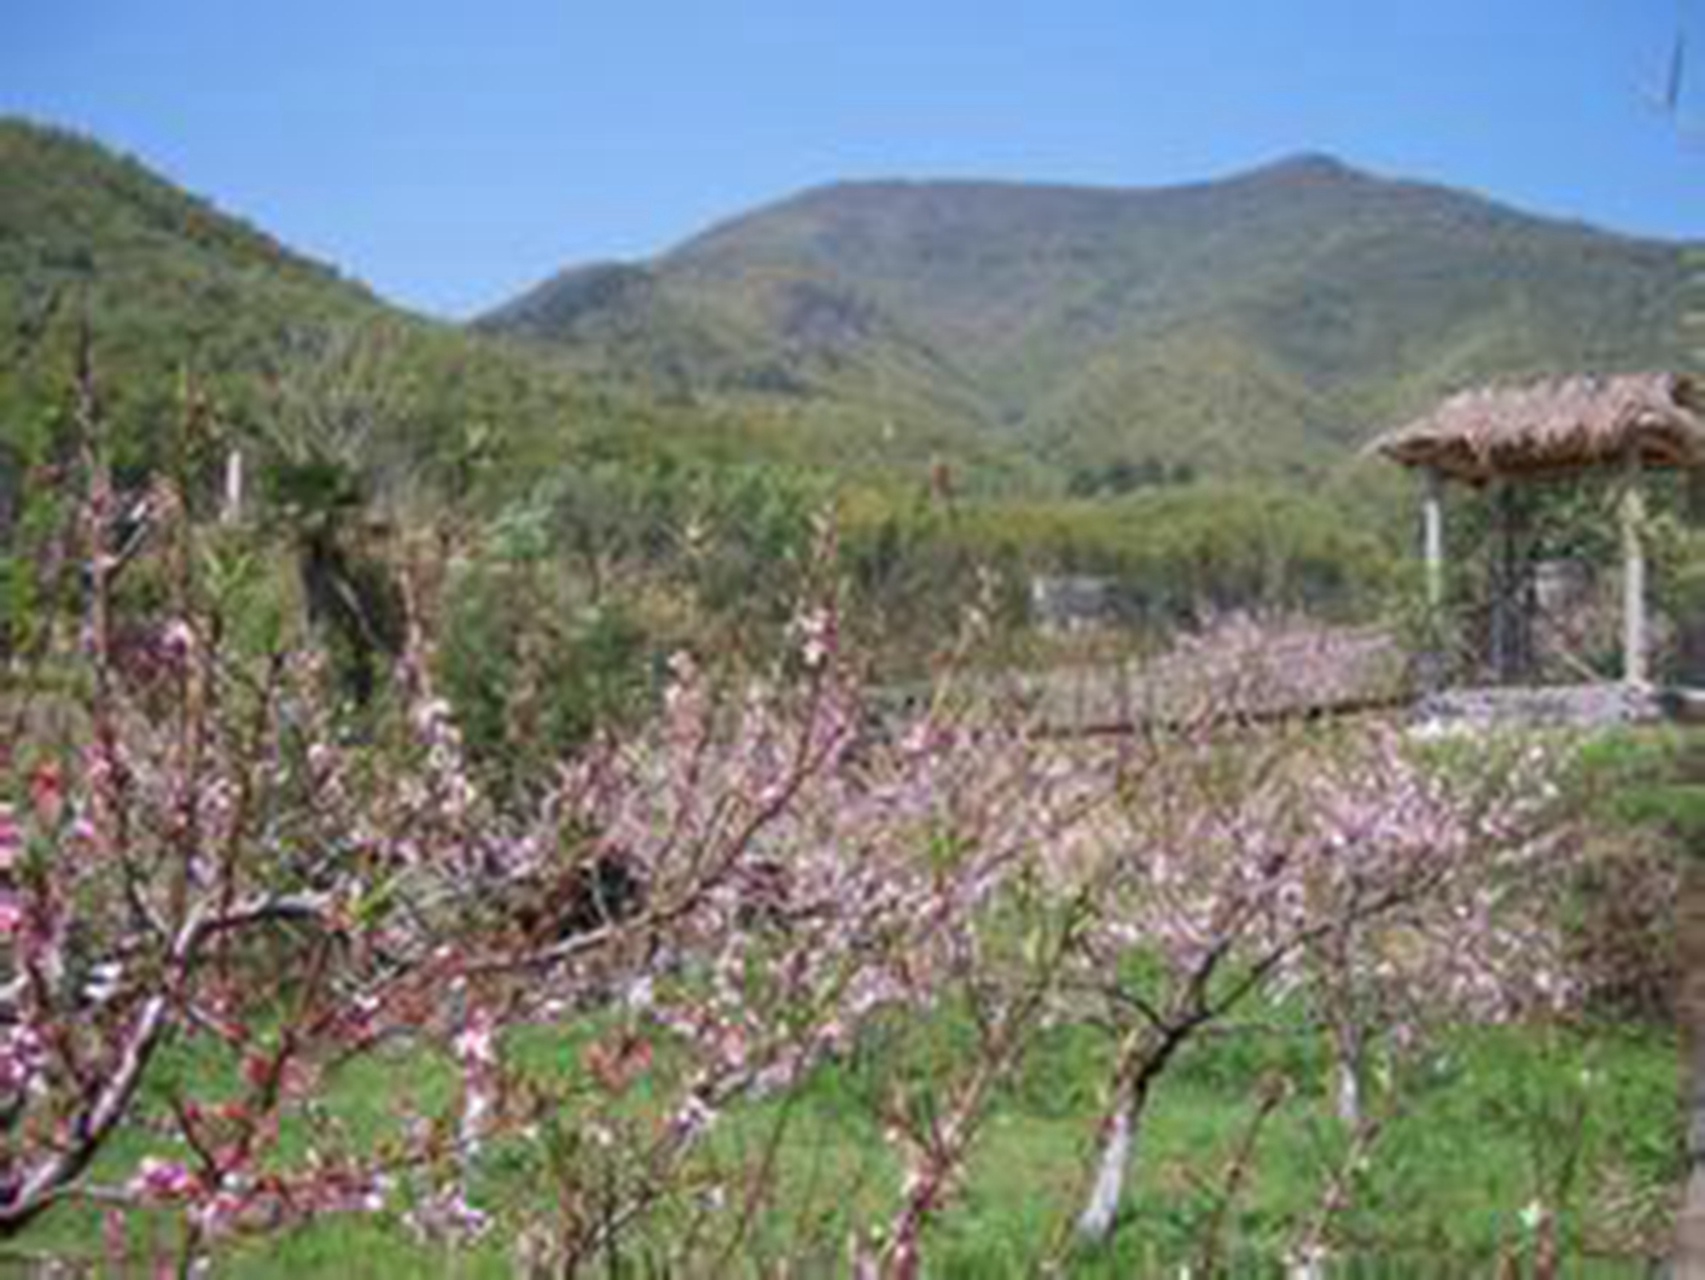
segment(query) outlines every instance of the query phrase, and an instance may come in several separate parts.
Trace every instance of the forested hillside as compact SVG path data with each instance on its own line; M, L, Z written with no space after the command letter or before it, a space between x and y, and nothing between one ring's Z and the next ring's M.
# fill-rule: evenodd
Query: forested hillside
M870 182L825 186L734 219L645 264L573 269L487 316L483 327L554 345L577 367L617 367L634 379L780 399L853 420L881 438L975 424L1092 486L1103 469L1121 464L1143 476L1178 468L1269 473L1328 465L1378 426L1467 381L1553 370L1643 368L1674 360L1680 249L1521 213L1458 190L1374 177L1322 156L1303 156L1224 180L1179 187L1123 190L970 182Z
M141 467L157 460L172 425L183 419L186 388L208 401L220 432L272 446L303 432L304 399L314 399L323 445L348 452L350 463L426 473L459 467L471 450L489 455L495 473L525 474L539 462L588 437L666 440L679 433L674 416L634 390L567 374L525 354L394 307L334 269L305 257L89 138L19 120L0 120L0 439L14 439L64 411L77 332L86 325L104 406L123 464Z
M1231 179L1176 188L1110 190L967 182L879 182L826 186L718 225L650 263L574 268L467 328L410 314L92 140L20 120L0 124L0 442L40 464L68 413L76 336L87 325L105 424L121 471L133 475L200 449L202 471L226 444L247 445L260 485L290 510L325 502L495 520L494 546L547 549L571 567L566 599L635 606L653 637L776 606L794 586L815 510L838 509L846 564L876 636L916 656L941 639L940 620L975 592L979 567L999 566L1004 610L1021 617L1027 576L1054 571L1113 575L1140 614L1166 622L1249 604L1354 612L1391 587L1405 527L1363 517L1396 477L1377 467L1346 478L1361 439L1459 382L1539 370L1663 365L1673 354L1681 249L1521 214L1457 191L1372 177L1323 157L1302 157ZM499 617L501 592L469 614Z

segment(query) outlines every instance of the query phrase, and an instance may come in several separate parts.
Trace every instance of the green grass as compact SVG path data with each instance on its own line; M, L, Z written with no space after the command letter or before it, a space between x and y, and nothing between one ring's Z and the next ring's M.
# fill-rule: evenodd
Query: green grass
M1606 736L1583 752L1583 784L1594 788L1605 817L1628 826L1651 828L1669 833L1677 848L1699 854L1705 851L1705 727L1665 726L1632 730Z
M1666 1238L1669 1197L1681 1178L1681 1117L1674 1038L1656 1029L1601 1023L1570 1027L1457 1028L1406 1083L1404 1107L1374 1151L1334 1239L1342 1254L1429 1273L1488 1274L1530 1241L1522 1212L1538 1199L1557 1210L1571 1275L1639 1275ZM1164 1078L1143 1124L1138 1160L1114 1245L1102 1255L1070 1257L1073 1275L1171 1274L1198 1255L1206 1223L1222 1218L1224 1252L1255 1271L1271 1271L1343 1157L1344 1135L1330 1115L1324 1047L1283 1009L1268 1009L1269 1026L1203 1039ZM695 1169L706 1174L751 1168L781 1124L777 1178L732 1257L733 1270L765 1274L792 1262L809 1274L844 1271L850 1241L882 1225L897 1205L901 1168L881 1135L882 1107L901 1089L926 1097L966 1067L970 1037L963 1021L943 1015L924 1023L880 1022L849 1057L822 1069L790 1096L734 1109L697 1153ZM1058 1250L1081 1194L1109 1056L1103 1036L1081 1024L1050 1030L998 1097L958 1193L927 1241L932 1276L1028 1275ZM476 1170L474 1199L500 1222L492 1237L465 1251L421 1245L400 1221L406 1195L377 1219L330 1218L281 1236L224 1245L220 1273L259 1276L440 1275L511 1276L516 1220L549 1209L553 1195L538 1143L495 1142ZM339 1073L314 1136L367 1150L408 1110L449 1115L456 1096L455 1070L441 1056L398 1048ZM1607 740L1587 778L1622 822L1677 832L1684 847L1698 781L1685 767L1700 739L1663 730ZM600 1028L590 1020L510 1034L505 1056L536 1080L566 1089ZM65 1205L0 1258L100 1261L98 1216L85 1207ZM150 1085L149 1109L157 1111L174 1086L200 1098L229 1068L201 1049L175 1051ZM1221 1204L1227 1167L1246 1135L1260 1089L1280 1077L1291 1090L1261 1131L1250 1173L1232 1204ZM103 1154L96 1181L122 1181L160 1140L128 1129ZM664 1247L682 1227L679 1213L664 1212L636 1236L628 1274L644 1274L647 1246ZM169 1252L179 1228L163 1213L136 1223L131 1238L142 1258ZM656 1115L643 1083L632 1092L632 1115ZM299 1152L308 1135L299 1123L284 1135L285 1152Z
M1461 1032L1443 1049L1374 1155L1344 1226L1343 1243L1366 1256L1483 1271L1523 1240L1522 1207L1556 1187L1555 1171L1572 1151L1578 1172L1559 1202L1565 1241L1579 1274L1642 1274L1630 1246L1659 1238L1664 1190L1680 1173L1674 1044L1655 1032L1534 1029ZM1295 1087L1261 1132L1251 1175L1225 1215L1227 1247L1270 1268L1342 1152L1342 1136L1328 1116L1319 1056L1305 1043L1275 1052L1264 1034L1215 1042L1185 1058L1163 1084L1144 1129L1139 1161L1114 1247L1104 1256L1072 1259L1074 1274L1143 1275L1190 1260L1221 1193L1225 1168L1246 1132L1260 1080L1279 1069ZM874 1101L896 1082L922 1087L950 1068L955 1029L932 1027L923 1044L884 1045L818 1073L792 1101L759 1103L730 1115L697 1157L702 1166L749 1167L786 1113L775 1189L735 1256L736 1270L757 1271L804 1258L810 1272L842 1270L852 1235L882 1222L895 1203L900 1171L881 1139ZM931 1275L1028 1275L1056 1244L1075 1206L1096 1114L1104 1048L1094 1034L1070 1028L1054 1032L1000 1099L981 1138L964 1185L928 1241ZM395 1217L329 1219L284 1236L229 1245L220 1260L223 1275L512 1275L511 1239L502 1232L463 1251L421 1246ZM355 1140L378 1132L405 1093L430 1106L448 1101L453 1083L444 1063L402 1054L343 1074L330 1109ZM534 1151L494 1148L483 1163L475 1198L497 1211L549 1202ZM92 1258L98 1234L88 1210L59 1210L26 1242L33 1257ZM540 1028L512 1047L531 1069L562 1077L581 1036ZM122 1177L145 1147L127 1134L102 1162L109 1177ZM165 1216L142 1224L133 1237L148 1248L168 1248L176 1228Z

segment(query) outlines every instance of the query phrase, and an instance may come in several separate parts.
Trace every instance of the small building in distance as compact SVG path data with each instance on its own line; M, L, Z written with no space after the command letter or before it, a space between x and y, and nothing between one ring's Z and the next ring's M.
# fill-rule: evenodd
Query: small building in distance
M1110 626L1115 620L1115 601L1114 580L1103 576L1076 574L1037 574L1030 579L1030 618L1039 629L1052 634L1071 634Z

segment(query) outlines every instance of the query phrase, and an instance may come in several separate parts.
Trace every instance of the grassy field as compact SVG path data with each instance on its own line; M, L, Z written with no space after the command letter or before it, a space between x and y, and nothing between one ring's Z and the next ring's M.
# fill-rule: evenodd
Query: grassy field
M1066 1024L1045 1032L995 1100L962 1184L927 1239L927 1274L972 1277L1032 1274L1053 1261L1081 1275L1202 1274L1205 1250L1234 1274L1276 1274L1345 1156L1346 1134L1332 1114L1325 1043L1283 1003L1260 1005L1260 1025L1226 1027L1196 1043L1163 1078L1144 1123L1138 1161L1112 1247L1091 1257L1069 1252L1067 1229L1079 1204L1100 1109L1110 1046L1093 1027ZM1449 1030L1405 1070L1394 1115L1354 1178L1352 1203L1330 1232L1337 1275L1499 1274L1531 1253L1536 1205L1554 1212L1568 1276L1638 1276L1665 1248L1683 1157L1677 1046L1670 1029L1603 1021ZM767 1159L774 1165L761 1193L717 1216L719 1231L743 1215L747 1226L724 1249L696 1249L693 1270L741 1274L844 1274L853 1240L870 1238L898 1207L902 1171L883 1133L883 1109L899 1089L928 1097L965 1068L965 1027L949 1014L873 1027L850 1055L820 1068L798 1091L728 1111L693 1155L692 1176L738 1188ZM471 1170L471 1200L493 1217L492 1231L465 1249L423 1244L404 1219L418 1188L402 1177L381 1214L324 1219L289 1233L224 1242L216 1255L218 1273L250 1276L513 1276L521 1224L549 1215L555 1199L546 1142L494 1141ZM404 1112L450 1115L459 1090L454 1064L421 1051L403 1048L355 1063L337 1077L315 1137L369 1150ZM1607 742L1596 773L1615 811L1605 829L1698 833L1699 790L1690 771L1676 769L1698 737L1656 733ZM570 1097L597 1029L590 1018L509 1034L503 1055L526 1079ZM98 1182L122 1182L145 1152L182 1156L153 1137L172 1091L206 1097L200 1052L177 1052L150 1085L148 1112L103 1154ZM100 1212L71 1201L0 1257L0 1266L49 1261L102 1265ZM677 1201L629 1236L607 1275L658 1275L693 1216ZM182 1226L163 1213L131 1224L126 1257L139 1261L171 1257ZM631 1095L639 1125L651 1122L643 1078ZM285 1132L285 1150L299 1153L308 1135L301 1126ZM597 1151L583 1144L565 1158L596 1166ZM563 1112L566 1133L586 1128L572 1104ZM1264 1096L1280 1099L1257 1125Z
M1484 1274L1531 1242L1522 1212L1539 1199L1557 1205L1571 1275L1638 1275L1665 1237L1669 1190L1680 1168L1675 1050L1667 1036L1621 1029L1533 1027L1458 1033L1442 1043L1357 1181L1356 1202L1335 1233L1341 1255L1365 1266ZM1198 1258L1211 1223L1233 1271L1271 1272L1343 1155L1343 1139L1325 1096L1323 1062L1311 1037L1281 1030L1253 1030L1212 1040L1181 1063L1159 1092L1116 1244L1105 1256L1067 1258L1072 1273L1103 1276L1170 1272ZM706 1169L750 1168L773 1140L779 1176L726 1263L733 1272L772 1272L787 1264L814 1275L844 1270L849 1239L883 1221L896 1202L899 1173L880 1133L878 1101L899 1078L921 1084L951 1071L955 1032L940 1025L825 1068L792 1101L752 1106L725 1119L697 1157ZM1080 1188L1087 1143L1094 1130L1104 1048L1093 1032L1068 1027L1051 1033L993 1110L964 1187L930 1239L928 1273L946 1276L1027 1275L1054 1254ZM283 1237L235 1243L221 1253L220 1273L260 1276L514 1275L515 1211L541 1208L550 1198L534 1151L496 1147L481 1157L473 1199L497 1215L498 1227L475 1247L454 1250L418 1244L396 1209L372 1218L329 1219ZM448 1064L403 1054L345 1075L335 1098L336 1119L355 1137L376 1130L405 1095L429 1105L450 1100L455 1085ZM99 1261L99 1224L91 1211L67 1206L15 1258ZM508 1049L535 1076L563 1075L585 1042L575 1033L538 1027ZM1287 1094L1255 1136L1248 1173L1228 1201L1226 1173L1249 1136L1258 1094L1280 1080ZM169 1249L178 1227L162 1216L131 1237L141 1256ZM130 1169L145 1145L133 1136L106 1160L115 1177ZM650 1274L644 1233L617 1274Z

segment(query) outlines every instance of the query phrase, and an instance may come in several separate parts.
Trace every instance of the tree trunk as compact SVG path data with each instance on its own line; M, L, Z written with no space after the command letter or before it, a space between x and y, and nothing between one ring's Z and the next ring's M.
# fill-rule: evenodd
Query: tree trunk
M1115 1102L1105 1127L1096 1176L1089 1198L1077 1221L1077 1235L1082 1242L1098 1245L1104 1243L1110 1235L1122 1197L1139 1115L1135 1098L1123 1091Z
M1328 1018L1333 1049L1335 1082L1335 1112L1340 1122L1352 1133L1360 1131L1364 1114L1362 1085L1365 1050L1365 1038L1358 1017L1358 1009L1351 968L1349 930L1347 926L1334 937L1335 953L1330 960L1338 980Z
M1364 1114L1362 1083L1365 1052L1365 1040L1353 960L1355 925L1347 918L1324 939L1323 970L1320 977L1324 998L1323 1014L1329 1033L1333 1056L1335 1113L1340 1122L1353 1134L1361 1129Z
M1096 1176L1086 1203L1076 1222L1076 1236L1081 1244L1103 1245L1111 1235L1137 1143L1141 1122L1151 1088L1183 1046L1209 1017L1203 1008L1202 993L1217 962L1211 962L1191 981L1191 989L1170 1021L1132 1032L1121 1048L1110 1093L1112 1100L1103 1127Z
M1361 1081L1359 1069L1359 1054L1347 1053L1341 1050L1336 1065L1336 1078L1335 1108L1338 1119L1348 1130L1355 1132L1361 1127L1363 1120Z

